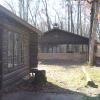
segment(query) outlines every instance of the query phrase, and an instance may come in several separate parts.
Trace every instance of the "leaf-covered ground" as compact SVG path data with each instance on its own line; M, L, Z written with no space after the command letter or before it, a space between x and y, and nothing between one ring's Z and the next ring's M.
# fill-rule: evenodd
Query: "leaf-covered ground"
M66 62L62 61L64 62L59 62L57 63L56 61L46 62L42 61L44 62L40 62L39 65L39 69L43 69L46 70L46 74L48 82L49 82L55 85L64 89L68 89L72 91L83 93L87 95L91 95L95 96L99 94L100 94L100 67L96 67L90 68L87 66L82 65L84 64L80 64L69 62L71 63ZM82 67L84 66L91 79L95 82L96 85L98 85L98 88L96 88L88 87L87 84L86 77L82 70Z
M46 71L47 83L43 85L35 84L34 83L34 78L30 78L29 80L24 80L23 83L20 84L9 91L7 92L9 93L23 91L27 91L39 93L53 93L60 94L73 95L73 94L77 96L81 96L84 98L81 100L100 100L100 67L95 67L95 66L91 68L83 64L79 63L72 62L60 61L40 61L38 65L38 69L40 70L44 70ZM83 71L82 69L83 67L85 68L90 78L94 81L97 86L98 84L98 88L88 87L87 85L86 76ZM7 93L6 90L5 93Z

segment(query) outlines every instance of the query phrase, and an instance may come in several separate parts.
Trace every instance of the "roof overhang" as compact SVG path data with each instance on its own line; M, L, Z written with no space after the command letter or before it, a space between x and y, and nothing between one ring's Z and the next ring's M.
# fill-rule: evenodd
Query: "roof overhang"
M44 33L44 35L40 38L39 43L45 45L43 44L48 45L52 45L67 44L89 44L89 38L84 37L73 33L58 29L54 29L50 31Z

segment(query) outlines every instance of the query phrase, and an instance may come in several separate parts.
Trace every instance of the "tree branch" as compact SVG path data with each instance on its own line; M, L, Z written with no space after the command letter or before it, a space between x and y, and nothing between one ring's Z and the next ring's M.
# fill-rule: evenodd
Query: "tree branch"
M90 5L94 0L90 0L92 1L87 0L87 1Z

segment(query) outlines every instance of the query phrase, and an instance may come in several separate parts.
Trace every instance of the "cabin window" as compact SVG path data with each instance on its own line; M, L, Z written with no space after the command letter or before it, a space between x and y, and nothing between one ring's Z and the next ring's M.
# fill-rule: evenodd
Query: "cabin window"
M18 33L8 32L8 68L16 67L17 66L21 64L21 35Z
M44 46L42 47L41 45L40 52L43 53L84 53L88 52L88 50L87 45L77 45L73 44L75 45L71 44L61 44L63 45L49 46Z
M12 32L8 32L8 68L14 67L13 66L13 33Z
M13 54L14 62L14 67L18 66L20 63L21 58L20 57L21 53L20 46L21 45L20 42L20 34L19 33L15 33L14 36L14 42L13 40L14 48L13 46L14 50L13 52L14 56Z

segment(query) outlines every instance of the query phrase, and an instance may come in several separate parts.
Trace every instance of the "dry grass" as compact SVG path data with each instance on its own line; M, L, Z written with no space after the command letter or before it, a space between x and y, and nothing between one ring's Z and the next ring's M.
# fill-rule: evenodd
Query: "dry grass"
M70 89L70 90L79 92L89 95L89 94L91 95L95 95L100 94L100 90L99 92L100 88L100 68L96 69L97 68L87 68L86 66L86 69L88 72L90 76L95 82L99 87L96 89L88 87L87 89L86 85L87 83L86 78L83 72L82 71L81 66L83 65L68 65L70 64L66 65L68 64L64 65L61 65L57 64L59 65L49 64L39 64L39 69L43 69L47 71L46 72L48 82L52 82L51 83L65 89Z

